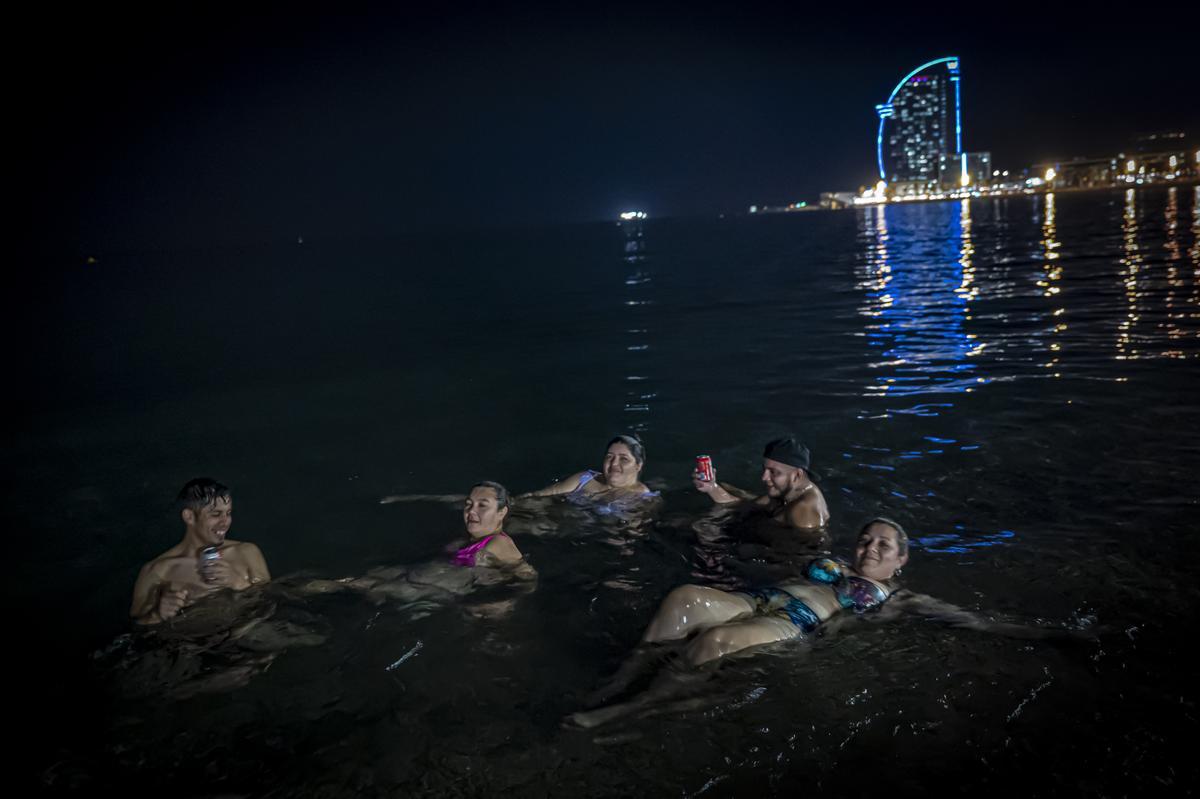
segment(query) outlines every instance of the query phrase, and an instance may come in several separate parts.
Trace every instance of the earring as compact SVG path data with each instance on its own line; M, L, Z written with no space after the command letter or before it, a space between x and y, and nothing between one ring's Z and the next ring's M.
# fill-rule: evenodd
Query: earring
M901 576L902 572L902 568L898 568L894 571L893 576L894 578L897 577Z

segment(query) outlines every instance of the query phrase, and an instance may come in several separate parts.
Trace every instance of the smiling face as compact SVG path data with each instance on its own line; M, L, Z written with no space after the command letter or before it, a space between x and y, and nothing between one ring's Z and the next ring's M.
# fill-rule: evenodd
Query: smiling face
M500 506L496 490L486 486L478 486L472 489L471 493L464 503L463 518L466 530L472 538L478 538L498 532L502 529L503 522L509 508Z
M603 474L608 484L615 487L620 487L632 485L637 482L642 465L638 463L628 445L617 441L609 447L603 460Z
M876 521L867 526L860 534L855 549L855 570L863 576L880 581L890 580L895 574L908 560L907 547L900 539L896 529L890 525L883 522Z
M786 497L791 490L800 485L804 478L803 470L765 457L763 463L762 481L766 487L768 496L775 498Z
M220 546L224 541L232 524L232 502L230 498L218 497L207 505L197 510L190 508L184 508L181 513L184 522L187 528L187 534L199 547Z

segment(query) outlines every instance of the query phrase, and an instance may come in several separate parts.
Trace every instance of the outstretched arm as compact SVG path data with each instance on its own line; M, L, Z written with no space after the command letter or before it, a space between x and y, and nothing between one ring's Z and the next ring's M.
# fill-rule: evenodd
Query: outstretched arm
M996 621L979 613L970 611L927 595L902 590L893 595L887 605L894 609L933 619L952 626L1020 639L1048 639L1053 638L1079 640L1091 640L1095 635L1089 631L1037 626Z
M539 490L520 495L520 497L543 497L559 495L569 493L579 486L585 472L578 472L560 481Z
M465 501L467 495L457 494L408 494L406 495L390 495L385 497L380 500L380 504L389 504L401 502L425 501L436 502L441 502L449 504L460 504Z

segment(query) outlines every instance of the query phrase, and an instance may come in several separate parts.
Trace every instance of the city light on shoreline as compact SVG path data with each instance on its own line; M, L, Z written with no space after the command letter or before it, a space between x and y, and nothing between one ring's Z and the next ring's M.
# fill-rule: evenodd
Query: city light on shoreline
M989 196L1006 196L1169 183L1176 185L1200 180L1200 149L1190 153L1187 134L1175 131L1142 135L1132 142L1135 154L1045 162L1016 170L994 169L990 151L965 152L963 145L962 64L957 56L948 56L928 61L909 72L896 85L885 102L874 106L878 122L875 153L879 178L875 185L852 191L822 192L819 205L796 202L775 206L756 204L748 210L753 214L856 207L895 202L957 200Z

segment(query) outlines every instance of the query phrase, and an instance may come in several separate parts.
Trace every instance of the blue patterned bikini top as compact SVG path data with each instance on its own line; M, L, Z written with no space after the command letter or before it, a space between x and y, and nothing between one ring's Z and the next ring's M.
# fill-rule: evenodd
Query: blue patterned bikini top
M808 579L814 582L827 584L832 587L841 606L845 609L861 612L877 607L889 598L890 592L867 578L852 574L846 574L847 568L844 564L829 558L821 558L810 562L807 572Z

